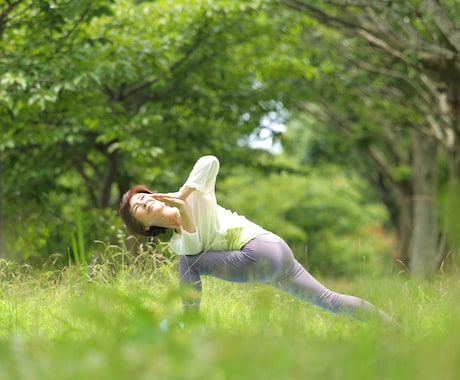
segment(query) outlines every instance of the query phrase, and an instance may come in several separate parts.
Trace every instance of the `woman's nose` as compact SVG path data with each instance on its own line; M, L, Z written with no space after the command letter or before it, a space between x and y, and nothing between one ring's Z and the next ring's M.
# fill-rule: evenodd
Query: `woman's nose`
M145 206L147 206L155 200L152 198L146 198L148 199L144 199L143 204Z

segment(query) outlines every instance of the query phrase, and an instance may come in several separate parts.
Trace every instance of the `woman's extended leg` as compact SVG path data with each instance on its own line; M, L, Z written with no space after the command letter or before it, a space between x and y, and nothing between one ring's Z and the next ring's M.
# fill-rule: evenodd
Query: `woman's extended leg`
M387 321L392 320L388 315L367 301L354 296L337 293L327 288L317 280L295 259L291 249L280 237L278 243L281 252L286 261L284 274L271 283L275 287L328 311L347 315L357 319L366 320L372 318L379 317ZM259 245L260 248L264 249Z
M366 319L380 315L385 319L390 318L368 302L357 297L336 293L326 288L298 263L288 245L280 238L273 234L264 234L252 240L239 251L210 251L194 256L182 256L179 265L180 280L182 285L191 286L201 293L201 275L207 275L234 282L249 282L266 283L306 301L331 312L345 314L360 319ZM184 298L184 310L199 310L199 297Z

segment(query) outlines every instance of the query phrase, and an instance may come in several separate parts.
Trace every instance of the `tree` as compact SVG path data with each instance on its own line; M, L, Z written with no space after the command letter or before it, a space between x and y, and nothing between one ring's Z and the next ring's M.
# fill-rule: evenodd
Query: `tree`
M326 24L339 29L350 39L358 38L371 48L372 59L364 61L358 56L354 61L363 68L400 81L410 87L412 95L417 97L413 107L423 119L423 123L413 123L412 128L425 133L421 138L436 139L446 152L449 160L450 176L453 182L458 182L459 128L459 79L460 67L458 58L460 45L460 32L455 22L455 16L458 12L458 3L446 1L442 7L438 1L428 0L418 2L362 1L326 1L313 4L303 1L287 0L283 2L289 7L305 12ZM414 176L413 191L420 191L421 194L414 193L411 202L413 203L411 247L409 254L411 258L410 266L413 273L425 275L433 272L441 264L438 258L439 244L438 233L433 232L437 224L436 193L432 182L435 169L433 165L433 155L436 151L435 143L421 142L419 133L414 132L413 137L414 158L431 164L430 173L411 171ZM414 163L413 168L418 169L425 166Z
M110 0L87 1L79 0L71 2L16 0L3 2L0 9L0 66L2 90L0 94L0 116L2 120L0 139L0 152L3 170L0 178L3 204L0 227L8 228L7 235L2 229L2 244L6 244L5 240L14 241L25 239L41 247L46 246L46 233L38 238L37 231L47 231L46 222L37 209L37 205L45 202L44 195L56 185L54 181L60 175L68 170L66 150L74 135L69 133L69 125L59 124L62 119L61 115L52 114L54 103L63 95L81 88L82 71L77 69L75 62L81 61L81 54L75 47L76 41L87 38L82 29L95 18L108 13ZM28 220L32 228L24 228ZM6 246L1 254L6 254Z
M255 155L254 151L240 143L259 127L260 120L269 112L277 109L284 84L277 78L267 85L260 80L266 74L259 63L268 61L267 56L275 54L273 34L282 40L291 38L296 31L282 24L282 19L271 19L265 11L271 2L213 1L180 2L167 0L150 2L124 0L113 3L109 0L64 2L22 0L8 2L3 6L1 64L5 69L0 79L5 89L0 95L0 112L3 120L0 144L3 167L2 187L4 203L2 220L8 219L8 240L17 245L19 234L25 239L17 250L52 253L65 250L72 230L74 196L83 210L88 241L103 236L110 241L111 225L116 224L116 206L122 192L134 182L154 183L157 190L179 185L185 172L200 154L212 152L235 162L241 162ZM276 68L294 66L287 59L276 63ZM42 214L46 204L47 215L51 209L53 215L45 222ZM22 225L28 232L17 230ZM22 212L14 213L15 206Z

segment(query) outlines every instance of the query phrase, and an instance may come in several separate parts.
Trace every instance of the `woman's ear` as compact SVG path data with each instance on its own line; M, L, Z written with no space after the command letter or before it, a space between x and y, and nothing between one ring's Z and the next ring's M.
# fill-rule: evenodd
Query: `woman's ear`
M144 226L144 230L148 231L150 228L150 226Z

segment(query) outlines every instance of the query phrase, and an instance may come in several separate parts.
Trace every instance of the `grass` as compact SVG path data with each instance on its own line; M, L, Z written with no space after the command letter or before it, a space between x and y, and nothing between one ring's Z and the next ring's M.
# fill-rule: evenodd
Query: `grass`
M147 253L135 258L112 252L111 256L90 267L83 273L79 266L56 269L53 265L38 269L6 261L0 262L0 379L99 379L159 379L199 379L216 380L239 379L263 380L278 379L458 379L460 375L460 281L457 273L443 274L429 282L398 275L360 277L352 280L322 279L325 284L335 290L364 297L393 315L401 323L402 328L387 327L376 323L362 323L345 317L327 313L268 287L260 285L232 284L209 278L205 279L201 318L187 320L185 329L174 327L165 332L158 325L166 317L173 327L182 317L174 264Z

